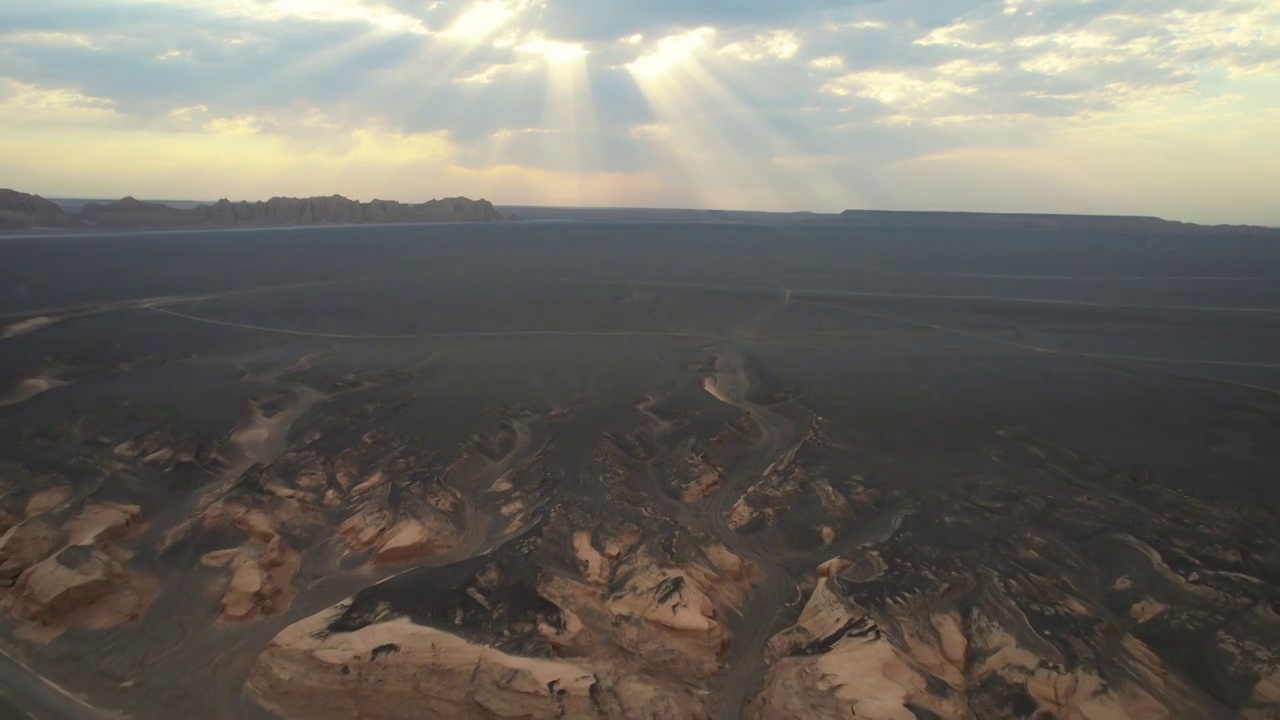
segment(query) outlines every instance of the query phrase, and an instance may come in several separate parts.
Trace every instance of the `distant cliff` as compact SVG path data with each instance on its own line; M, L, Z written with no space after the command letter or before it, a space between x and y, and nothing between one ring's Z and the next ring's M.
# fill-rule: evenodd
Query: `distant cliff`
M0 230L8 230L35 227L70 227L76 224L75 220L64 212L57 204L36 195L27 194L8 189L0 189Z
M1166 220L1148 216L1125 216L1013 213L851 210L841 213L840 218L843 223L856 226L873 228L944 228L954 230L968 229L1053 230L1092 232L1182 234L1217 233L1246 234L1280 234L1280 230L1259 226L1235 225L1222 225L1210 226Z
M40 197L10 190L0 190L0 230L41 227L142 228L228 227L243 226L302 226L307 225L453 222L479 222L499 220L500 216L489 201L451 198L415 204L376 200L365 203L338 196L299 199L279 197L257 202L234 202L224 199L212 204L181 209L158 203L147 203L128 197L108 204L88 203L77 213L66 213L55 203Z

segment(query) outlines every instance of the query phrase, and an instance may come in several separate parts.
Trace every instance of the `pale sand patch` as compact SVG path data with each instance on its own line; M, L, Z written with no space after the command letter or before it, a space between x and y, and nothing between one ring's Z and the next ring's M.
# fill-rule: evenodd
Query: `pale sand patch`
M716 377L708 376L703 379L702 386L705 391L720 401L727 404L734 405L733 401L720 390Z
M204 554L200 559L201 564L208 567L219 568L226 568L230 563L239 553L239 548L231 548L222 550L214 551Z
M748 579L748 570L754 570L739 557L722 544L714 543L706 547L704 551L707 557L726 578L736 581Z
M350 490L349 495L352 498L356 498L384 484L386 480L385 474L381 471L376 471L370 475Z
M58 486L40 491L35 494L28 500L25 510L26 517L30 518L57 508L67 501L72 496L72 488L68 486Z
M88 505L80 514L67 525L68 544L75 545L112 541L128 533L141 520L141 508L135 505L108 503Z
M423 558L448 550L457 542L459 536L457 530L447 520L440 518L421 520L414 518L407 518L401 520L383 535L385 539L375 555L374 562L379 563L392 563Z
M0 333L0 337L7 339L38 330L60 321L65 318L53 316L38 316L5 326L4 330Z
M964 672L968 641L961 628L962 622L958 613L954 611L944 614L936 614L929 617L929 630L934 631L931 638L928 633L905 632L906 648L909 656L922 669L947 683L952 689L962 690L966 682Z
M1248 707L1242 710L1242 715L1249 720L1271 720L1276 717L1276 710L1280 705L1280 669L1274 669L1256 684L1249 700Z
M1133 604L1130 609L1130 616L1139 623L1144 623L1158 616L1167 610L1167 606L1153 599L1148 598Z
M57 535L52 527L42 521L32 521L12 526L0 538L0 579L10 580L18 577L22 572L48 555L57 540Z
M572 538L572 549L579 562L588 581L596 585L605 585L607 581L606 573L607 561L592 545L590 531L575 531Z
M0 397L0 407L15 405L50 390L70 384L70 383L46 376L38 376L22 380L6 397Z

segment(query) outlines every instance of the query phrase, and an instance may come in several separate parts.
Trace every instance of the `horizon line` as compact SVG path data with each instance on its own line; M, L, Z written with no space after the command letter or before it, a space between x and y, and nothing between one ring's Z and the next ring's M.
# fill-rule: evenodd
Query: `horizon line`
M1272 229L1280 229L1280 225L1223 222L1211 223L1171 219L1156 215L1086 212L990 210L915 209L898 209L851 207L833 211L811 210L807 209L771 210L677 206L577 205L549 205L522 203L501 203L488 200L494 207L511 209L530 208L546 210L659 211L714 213L735 213L769 215L809 215L837 217L847 212L906 214L933 214L1078 217L1141 219L1206 227L1250 227ZM226 197L213 200L166 198L142 198L132 195L125 195L118 198L62 196L45 196L33 193L53 202L111 203L130 198L144 202L163 204L179 203L212 205L224 199L233 202L265 202L273 198L299 199L338 197L360 203L378 201L417 204L448 198L431 198L427 200L409 201L376 197L364 200L339 194L303 196L273 195L272 198L230 200Z

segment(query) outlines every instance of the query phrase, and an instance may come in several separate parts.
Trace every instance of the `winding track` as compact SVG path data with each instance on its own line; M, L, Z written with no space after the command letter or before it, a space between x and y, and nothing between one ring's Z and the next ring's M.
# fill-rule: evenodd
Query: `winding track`
M736 554L761 568L763 578L756 590L748 596L748 603L736 624L731 646L724 656L725 669L712 682L712 700L709 704L718 717L730 720L742 717L745 705L761 688L766 668L764 648L774 630L776 611L786 605L786 591L794 586L775 560L729 527L727 519L728 505L792 454L798 441L796 424L773 411L747 400L750 385L740 353L730 348L722 348L717 356L716 397L743 411L752 419L761 435L754 458L736 471L725 470L726 481L720 489L709 497L707 521L720 542Z

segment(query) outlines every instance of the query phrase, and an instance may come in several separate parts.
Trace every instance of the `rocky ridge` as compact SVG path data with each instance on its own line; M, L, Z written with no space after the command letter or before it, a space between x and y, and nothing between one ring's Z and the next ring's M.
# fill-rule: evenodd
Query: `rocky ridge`
M1123 234L1196 234L1208 232L1271 236L1280 233L1276 228L1247 225L1206 225L1168 220L1151 216L1092 215L1030 213L961 212L923 211L896 211L849 209L838 215L843 224L857 227L892 228L941 228L951 229L1082 231L1107 232Z
M220 200L212 204L185 209L158 203L145 202L129 197L107 204L87 203L76 213L68 213L55 203L38 196L5 189L0 191L0 230L32 228L138 228L289 226L341 224L367 224L494 221L500 216L489 201L455 197L413 204L377 199L364 203L341 196L302 198L274 197L269 200L256 202Z

